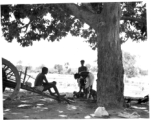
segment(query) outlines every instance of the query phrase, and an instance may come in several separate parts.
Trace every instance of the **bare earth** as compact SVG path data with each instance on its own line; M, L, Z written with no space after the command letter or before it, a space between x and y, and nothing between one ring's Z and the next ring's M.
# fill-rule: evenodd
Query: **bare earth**
M94 113L97 107L98 107L96 103L90 100L90 101L85 100L81 99L75 99L75 103L71 103L69 106L66 102L59 103L56 101L49 98L43 97L39 95L27 92L28 91L21 91L19 92L19 96L20 97L15 100L10 102L10 101L4 103L4 108L3 113L5 118L10 119L86 119L84 118L91 119L96 119L96 117L94 117ZM78 81L74 80L73 75L60 75L48 74L47 76L48 80L53 81L57 81L57 86L62 94L66 93L67 97L72 97L73 95L72 96L73 91L78 91L78 87L77 82ZM110 115L109 119L110 118L123 118L119 116L118 115L119 112L126 112L131 114L135 112L139 115L140 115L139 118L149 118L149 105L148 103L144 104L140 104L140 105L134 102L135 103L131 103L131 108L122 110L116 109L112 109L108 110L106 109ZM141 87L135 87L137 86L130 87L129 85L129 88L126 88L126 93L130 95L132 94L130 93L135 93L134 96L139 92L139 96L142 93L139 88ZM3 94L4 99L8 96L10 92L5 91ZM96 80L92 88L96 90ZM33 84L33 78L29 81ZM33 74L33 75L35 79L36 74ZM138 88L137 91L133 89ZM144 80L145 82L145 77Z
M24 92L20 92L20 97L15 100L10 102L10 101L4 103L4 118L9 119L86 119L84 118L91 119L91 118L94 119L98 118L94 116L94 112L97 107L96 103L91 100L77 99L75 99L75 103L68 104L64 102L59 103L56 101L52 99L40 96L36 94ZM149 118L149 104L142 104L132 103L131 106L131 108L123 109L125 110L113 109L107 110L110 115L109 119L110 118L123 118L117 115L120 112L125 112L130 113L137 112L140 117L138 118ZM71 97L72 95L72 93L67 93L66 92L67 96ZM10 93L5 92L4 97L5 98Z

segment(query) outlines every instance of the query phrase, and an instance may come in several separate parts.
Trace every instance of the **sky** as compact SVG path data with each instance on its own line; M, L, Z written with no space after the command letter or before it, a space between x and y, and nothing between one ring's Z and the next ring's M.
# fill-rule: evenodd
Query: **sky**
M121 48L123 49L121 50L128 52L132 55L136 55L136 66L137 66L143 69L148 70L150 69L151 59L151 53L150 53L152 49L151 48L152 42L148 39L147 41L136 43L138 42L132 42L132 40L128 40L126 43L122 44Z
M75 67L80 66L80 60L83 59L86 61L86 65L87 63L91 64L95 64L95 62L94 62L97 58L97 52L96 50L92 50L88 43L85 42L85 39L78 37L74 37L70 35L68 35L68 36L62 39L58 42L59 41L51 42L52 41L48 42L47 40L42 40L39 42L33 42L33 46L27 47L21 47L19 43L18 44L15 40L11 43L8 43L4 38L0 40L2 45L1 48L3 51L1 56L9 60L14 64L18 64L16 63L21 60L23 65L39 66L43 64L46 66L50 67L54 67L54 64L59 64L64 65L68 61L71 67Z
M69 35L68 36L62 39L58 42L58 41L53 42L49 42L46 40L42 40L38 42L33 42L33 46L27 47L21 47L19 43L18 43L14 40L12 43L8 43L2 36L1 39L1 49L2 51L1 56L12 62L12 63L16 65L20 60L24 66L28 66L29 65L35 67L37 67L43 64L49 68L53 68L55 64L59 64L63 65L67 62L69 62L71 68L76 68L81 65L80 64L80 60L84 59L86 64L88 63L94 66L98 64L94 61L97 60L97 50L92 50L88 43L84 41L87 40L80 37L76 37ZM150 50L149 50L151 46L150 41L142 42L139 43L129 40L121 46L122 50L130 53L137 56L137 65L145 69L148 69L149 65L149 54Z

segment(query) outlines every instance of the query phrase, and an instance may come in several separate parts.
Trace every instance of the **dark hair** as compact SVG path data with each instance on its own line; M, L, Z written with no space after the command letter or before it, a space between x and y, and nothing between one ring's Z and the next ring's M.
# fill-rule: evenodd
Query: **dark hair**
M47 67L43 67L42 69L42 73L45 73L43 72L48 71L48 68Z
M76 79L80 78L80 76L77 72L75 75L74 73L74 78Z
M82 60L79 62L83 63L86 61Z

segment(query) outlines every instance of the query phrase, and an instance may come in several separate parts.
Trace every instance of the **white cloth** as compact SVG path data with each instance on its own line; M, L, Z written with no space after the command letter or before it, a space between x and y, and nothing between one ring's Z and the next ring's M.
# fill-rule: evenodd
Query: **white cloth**
M95 111L94 113L96 117L98 117L109 116L109 114L105 109L104 107L98 107Z
M86 79L86 83L85 88L87 88L91 86L92 85L93 87L94 77L94 76L90 71L89 74L87 78ZM80 78L78 78L77 81L79 88L80 86Z
M43 91L44 87L42 86L36 86L36 88L35 86L36 90Z
M131 113L125 112L120 112L119 111L118 116L125 118L139 118L141 116L136 112Z
M94 77L94 76L90 71L89 74L87 78L86 79L86 83L85 88L87 88L91 86L92 85L93 87Z

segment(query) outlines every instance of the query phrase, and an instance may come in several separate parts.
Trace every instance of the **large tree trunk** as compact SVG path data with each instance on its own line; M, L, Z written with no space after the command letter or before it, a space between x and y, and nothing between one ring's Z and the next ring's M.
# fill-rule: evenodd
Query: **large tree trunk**
M98 73L97 78L98 76L97 85L97 100L98 106L103 106L107 108L116 107L122 107L124 99L123 98L123 92L124 88L123 77L124 71L122 61L122 57L121 44L119 38L119 32L120 12L120 7L119 3L105 3L103 9L102 13L102 17L104 20L104 22L99 25L98 28L97 34L98 36Z

